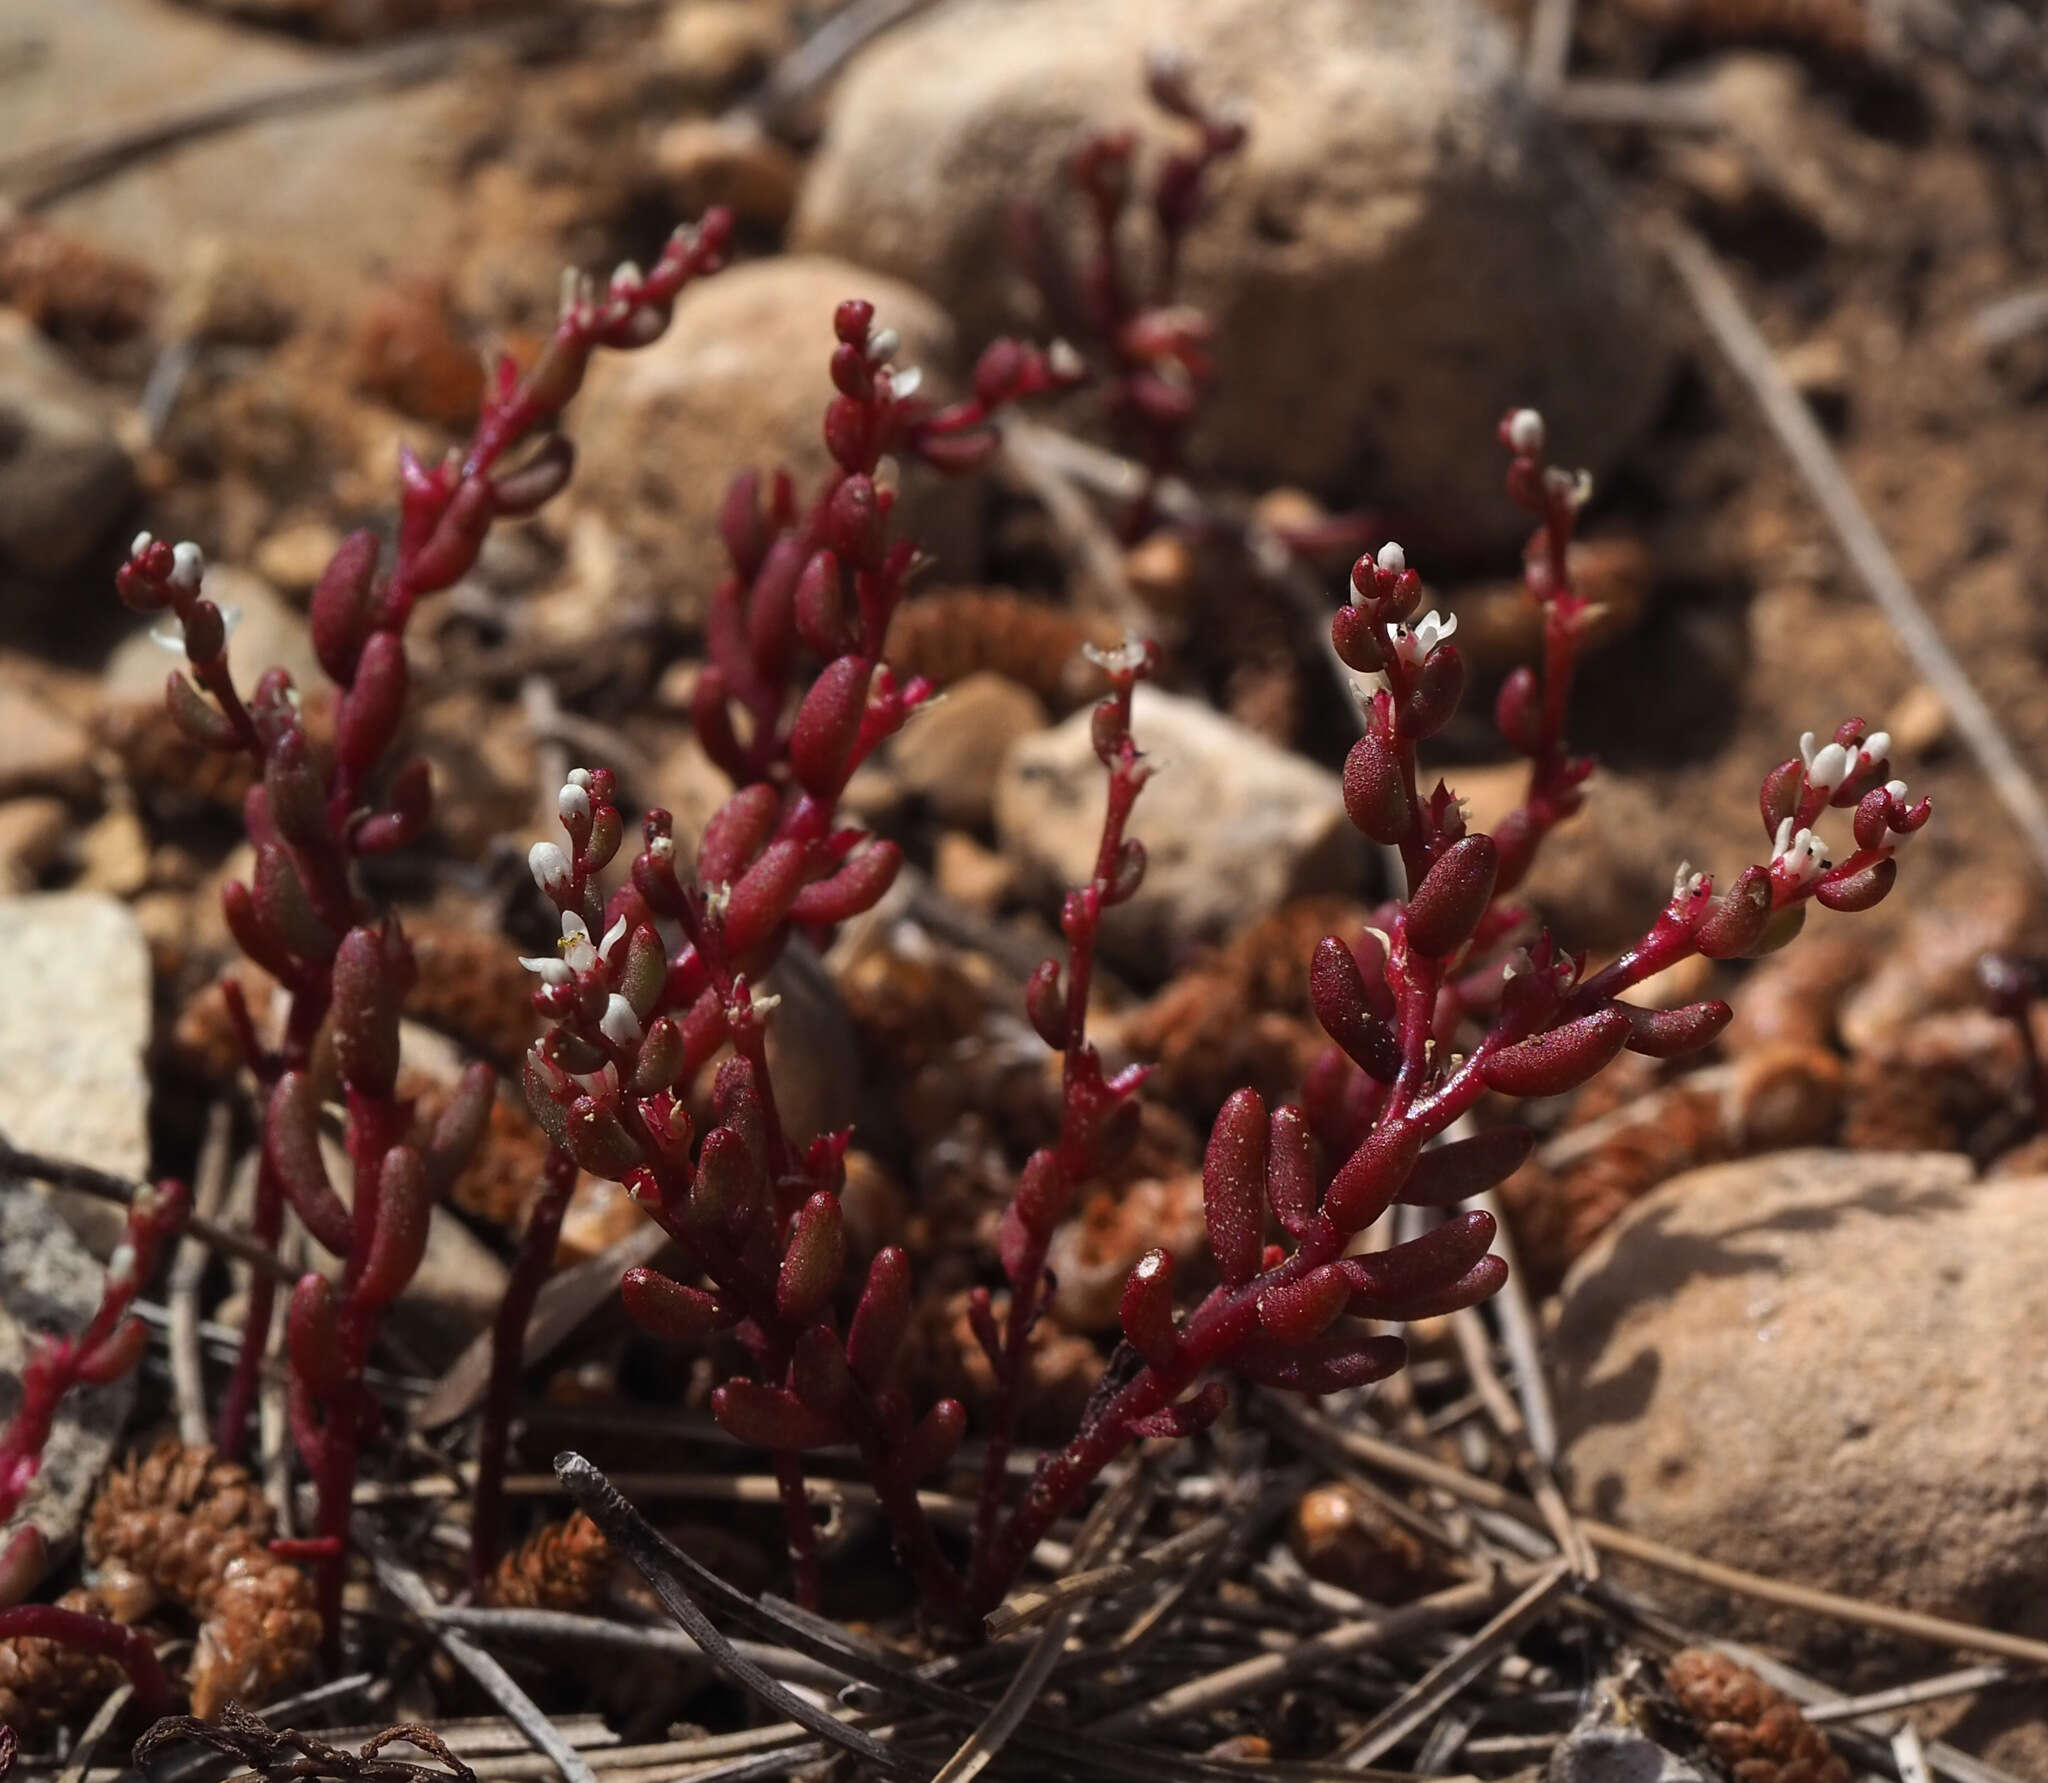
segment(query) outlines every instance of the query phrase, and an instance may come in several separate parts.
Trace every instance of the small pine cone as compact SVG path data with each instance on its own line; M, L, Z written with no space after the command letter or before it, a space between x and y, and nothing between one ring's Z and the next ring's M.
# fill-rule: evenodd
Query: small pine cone
M1692 1647L1677 1654L1666 1667L1666 1681L1683 1708L1699 1728L1708 1747L1731 1771L1737 1783L1849 1783L1850 1770L1821 1732L1806 1721L1796 1702L1749 1670L1713 1650Z
M1992 1155L2021 1132L2028 1098L2026 1066L2017 1035L2008 1022L1986 1011L1965 1009L1932 1013L1905 1030L1883 1036L1851 1059L1846 1073L1843 1142L1851 1149L1888 1151L1967 1150L1978 1156Z
M612 1555L605 1534L579 1510L564 1520L543 1526L500 1562L487 1587L488 1602L499 1607L581 1612L596 1604L612 1565Z
M514 947L499 935L427 918L409 918L404 927L417 967L417 978L406 1004L406 1014L455 1038L503 1071L514 1071L542 1025L530 1002L535 980L519 964Z
M46 1638L21 1636L0 1641L0 1726L9 1726L25 1737L35 1737L79 1718L121 1683L124 1673L116 1662ZM59 1607L97 1614L106 1614L106 1606L92 1589L73 1589L58 1600Z
M84 1536L88 1562L131 1585L137 1580L187 1609L201 1623L188 1679L195 1714L209 1719L229 1698L257 1704L299 1675L311 1662L321 1634L309 1579L298 1567L271 1554L266 1545L274 1527L269 1509L248 1470L211 1452L169 1440L111 1473L94 1501Z
M920 594L899 607L892 620L884 654L900 679L919 674L942 688L977 672L992 671L1031 689L1050 706L1069 710L1099 688L1100 677L1079 654L1086 643L1110 649L1122 641L1117 629L1104 620L1085 618L1046 603L995 590L965 589Z

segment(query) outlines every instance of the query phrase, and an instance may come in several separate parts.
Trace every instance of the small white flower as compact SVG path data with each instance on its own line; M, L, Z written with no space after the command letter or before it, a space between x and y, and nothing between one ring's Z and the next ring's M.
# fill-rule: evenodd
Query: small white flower
M559 957L533 956L521 956L519 962L523 967L539 976L545 986L558 986L570 983L574 975L565 961Z
M618 1076L612 1064L608 1061L598 1071L571 1075L571 1080L588 1095L601 1096L618 1088Z
M1375 558L1378 569L1388 574L1399 574L1406 570L1407 564L1404 548L1397 542L1391 540L1382 545Z
M1510 446L1519 455L1532 457L1541 454L1546 438L1545 422L1539 412L1527 407L1514 412L1509 421L1508 432Z
M107 1286L116 1289L124 1289L131 1285L135 1277L138 1260L134 1246L125 1240L118 1243L111 1254L107 1268Z
M1895 779L1886 783L1885 790L1891 795L1893 799L1903 804L1907 796L1907 783L1901 779Z
M615 992L608 999L605 1011L599 1022L600 1032L614 1044L622 1048L638 1043L642 1034L641 1024L630 1002L622 995Z
M565 912L561 919L562 932L559 946L562 958L573 972L580 973L589 970L598 963L598 955L591 943L587 928L581 916L574 912Z
M1785 864L1795 886L1802 886L1830 868L1833 862L1826 857L1824 841L1812 828L1793 829L1793 818L1782 819L1777 834L1772 864Z
M536 842L530 849L528 857L529 869L539 889L548 896L566 895L572 887L572 870L567 856L559 846L551 842Z
M665 835L657 835L648 844L647 851L653 860L665 863L673 860L675 849L673 837Z
M1049 371L1058 379L1071 381L1080 377L1085 370L1085 363L1076 348L1063 338L1056 338L1046 352L1046 363Z
M623 914L616 918L599 943L597 951L599 960L609 965L614 948L627 932L628 924L627 917Z
M1832 742L1817 750L1807 768L1807 778L1811 785L1833 792L1849 778L1854 764L1850 751L1841 744Z
M565 778L566 783L587 792L593 787L593 777L590 770L580 767L570 769Z
M558 815L565 824L589 822L592 810L590 798L586 789L568 781L558 790L557 805Z
M880 327L871 330L866 343L867 357L872 365L882 365L892 358L900 346L900 336L894 328Z
M1865 764L1885 759L1889 754L1893 742L1888 732L1880 730L1871 733L1858 745L1859 752Z
M1706 874L1694 870L1690 862L1681 860L1674 875L1672 895L1674 899L1698 897L1705 888Z
M574 266L565 266L562 270L559 283L558 307L560 314L565 316L578 306L581 295L581 274Z
M1127 635L1123 644L1113 649L1106 650L1091 643L1084 643L1081 650L1084 657L1110 674L1134 672L1145 663L1148 648L1143 640L1134 635Z
M734 890L730 881L704 887L703 894L707 913L714 922L722 922L728 912Z
M201 547L191 541L182 541L173 547L173 567L167 579L172 586L188 591L195 590L200 586L205 566L205 558Z
M152 533L145 530L136 535L130 546L130 557L139 557L151 548L155 541Z
M1808 731L1801 734L1799 741L1799 749L1803 767L1810 771L1815 761L1817 741L1815 732Z
M628 260L620 263L613 271L610 281L610 292L613 297L623 296L636 288L642 283L644 275L637 263Z
M782 999L781 994L755 993L751 997L751 1007L753 1015L757 1018L764 1017L780 1006Z
M896 400L905 401L915 395L924 380L921 367L911 366L892 371L890 379L890 394Z
M1393 629L1395 650L1402 662L1410 667L1418 667L1438 645L1452 636L1458 627L1456 614L1445 616L1432 611L1421 616L1412 627L1397 624Z

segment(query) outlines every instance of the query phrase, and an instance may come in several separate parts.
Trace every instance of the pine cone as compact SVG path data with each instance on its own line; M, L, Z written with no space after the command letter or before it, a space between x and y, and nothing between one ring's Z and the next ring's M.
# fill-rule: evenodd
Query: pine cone
M298 1567L271 1554L266 1545L274 1527L268 1507L248 1470L205 1449L168 1441L110 1473L94 1502L85 1530L86 1559L133 1600L125 1606L138 1614L150 1591L177 1603L200 1622L188 1680L195 1714L210 1719L229 1698L258 1703L298 1676L311 1662L321 1634L309 1579Z
M500 1562L487 1587L488 1602L496 1606L571 1612L587 1611L598 1600L612 1563L611 1551L603 1532L579 1510L563 1521L545 1525Z
M1079 654L1084 643L1113 648L1122 638L1106 621L1085 618L1045 603L994 590L965 589L919 595L899 606L890 624L885 655L900 679L919 674L942 688L980 671L992 671L1031 689L1050 706L1069 710L1099 686L1100 677Z
M215 750L191 740L174 722L161 697L104 703L93 716L92 729L96 741L116 757L127 780L148 810L177 812L195 807L238 813L243 798L255 777L255 767L246 753Z
M156 280L140 263L110 254L90 240L25 217L0 230L0 301L20 311L50 335L111 341L136 333L146 322L156 294Z
M78 1719L122 1682L124 1674L116 1661L87 1653L51 1639L24 1636L0 1640L0 1724L31 1738ZM74 1589L58 1599L59 1607L103 1615L107 1608L92 1589Z
M528 1045L539 1035L540 1024L530 1001L535 982L518 962L514 946L496 934L428 918L411 917L404 924L417 968L417 979L405 1005L407 1015L444 1032L505 1072L516 1070Z
M1849 1061L1842 1140L1850 1149L1887 1151L1968 1150L1979 1157L1995 1152L2022 1130L2028 1097L2026 1069L2017 1034L2008 1022L1986 1011L1964 1009L1931 1013L1909 1028L1882 1036Z
M1795 1701L1727 1657L1708 1649L1690 1648L1674 1656L1666 1670L1667 1683L1715 1756L1728 1766L1737 1783L1849 1783L1850 1771L1820 1731L1806 1721Z

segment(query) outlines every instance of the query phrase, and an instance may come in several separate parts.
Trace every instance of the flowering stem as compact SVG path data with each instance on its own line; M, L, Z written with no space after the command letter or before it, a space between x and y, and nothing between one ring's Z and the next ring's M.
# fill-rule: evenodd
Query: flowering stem
M125 1671L133 1687L135 1705L146 1715L159 1716L167 1712L172 1699L169 1681L151 1641L143 1631L93 1613L44 1604L19 1604L0 1609L0 1640L42 1639L117 1662Z

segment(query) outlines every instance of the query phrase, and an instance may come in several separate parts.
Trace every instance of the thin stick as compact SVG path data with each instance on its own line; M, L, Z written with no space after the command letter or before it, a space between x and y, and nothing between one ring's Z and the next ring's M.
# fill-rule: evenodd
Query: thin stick
M1130 1736L1268 1692L1359 1653L1374 1651L1435 1630L1473 1613L1488 1610L1515 1585L1527 1581L1525 1569L1511 1580L1507 1575L1452 1587L1373 1617L1336 1625L1281 1652L1264 1654L1198 1678L1090 1724L1090 1733Z
M1939 1676L1866 1694L1807 1705L1802 1712L1808 1721L1820 1726L1945 1699L2005 1683L2013 1675L2002 1663L1989 1663L1946 1673Z
M79 1736L59 1777L58 1783L82 1783L101 1742L136 1693L133 1681L124 1679L103 1700Z
M1333 1756L1354 1771L1367 1766L1448 1705L1458 1692L1490 1666L1568 1583L1572 1568L1562 1561L1554 1565L1450 1655L1431 1668L1405 1692L1341 1745Z
M1489 1190L1469 1200L1467 1206L1489 1213L1495 1220L1494 1252L1508 1265L1508 1280L1493 1302L1500 1321L1502 1339L1515 1370L1516 1395L1522 1411L1529 1444L1547 1468L1555 1463L1558 1451L1557 1425L1533 1310L1510 1233L1510 1225L1496 1191Z
M1533 93L1546 98L1563 86L1572 44L1575 14L1575 0L1537 0L1527 40L1524 70L1526 82Z
M205 1243L187 1234L179 1242L169 1274L167 1290L167 1346L181 1442L190 1447L202 1447L209 1441L200 1328L199 1290L210 1259ZM217 1101L210 1106L195 1175L193 1208L195 1216L211 1221L220 1212L228 1187L232 1110L226 1102Z
M1566 80L1549 99L1552 110L1566 122L1583 125L1618 125L1679 132L1714 133L1726 128L1726 118L1711 94L1701 84L1579 77Z
M1158 1577L1206 1550L1230 1532L1231 1520L1219 1516L1207 1518L1126 1561L1067 1575L1048 1587L1013 1598L985 1617L985 1628L991 1639L1009 1635L1056 1609L1092 1598L1109 1596Z
M446 1654L486 1691L537 1750L547 1756L566 1783L595 1783L594 1775L584 1759L496 1660L458 1629L437 1624L435 1617L440 1607L426 1582L392 1553L368 1518L354 1519L354 1540L370 1556L379 1584L430 1629Z
M1934 1783L1919 1734L1912 1723L1903 1721L1892 1737L1891 1746L1901 1783Z
M1922 676L1947 707L1956 728L2031 849L2038 866L2048 872L2048 803L2001 726L1917 599L1854 490L1814 416L1787 377L1709 247L1677 221L1660 218L1654 233L1705 325L1737 374L1743 379L1828 520L1851 563Z
M453 1606L439 1608L431 1619L438 1626L453 1626L487 1637L492 1635L662 1653L690 1659L708 1660L713 1657L684 1631L615 1621L604 1617L542 1610ZM733 1640L732 1647L752 1659L772 1675L836 1692L848 1682L845 1672L782 1648L762 1643Z
M1001 425L1002 460L1044 508L1053 527L1107 607L1112 618L1135 636L1151 630L1152 621L1125 572L1122 551L1107 525L1084 498L1058 455L1046 449L1044 427L1009 415Z
M934 4L934 0L856 0L830 16L778 64L757 90L725 114L725 121L751 120L770 133L786 130L818 90L865 44Z

